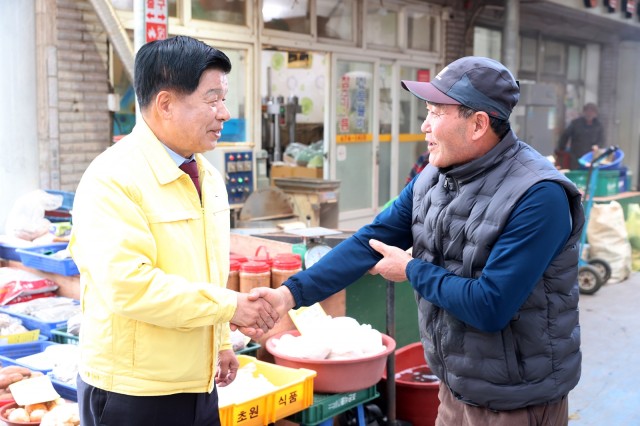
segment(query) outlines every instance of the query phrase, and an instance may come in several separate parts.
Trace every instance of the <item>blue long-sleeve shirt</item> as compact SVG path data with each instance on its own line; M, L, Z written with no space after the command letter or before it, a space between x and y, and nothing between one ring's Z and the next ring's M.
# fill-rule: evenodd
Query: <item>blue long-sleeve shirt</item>
M512 212L504 230L494 246L479 279L460 277L439 266L419 259L410 260L406 268L406 274L414 289L426 300L446 310L460 320L487 333L503 329L527 298L553 258L561 251L571 232L571 223L568 200L564 189L557 183L544 181L532 186L523 196ZM371 224L364 226L352 236L339 244L312 267L293 276L283 284L289 288L296 302L296 307L307 306L322 300L343 289L358 279L376 264L383 256L370 247L368 241L373 238L392 246L407 249L412 246L411 222L414 179L402 192L394 203L378 215Z

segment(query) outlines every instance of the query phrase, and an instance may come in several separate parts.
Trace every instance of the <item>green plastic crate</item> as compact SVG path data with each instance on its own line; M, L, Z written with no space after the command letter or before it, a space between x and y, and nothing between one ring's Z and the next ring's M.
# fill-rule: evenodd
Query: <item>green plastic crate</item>
M598 177L594 196L607 196L614 195L619 193L620 170L598 170ZM565 176L574 183L580 191L584 192L586 188L588 174L588 170L571 170L566 172L565 171Z
M51 331L51 340L57 343L66 344L73 344L78 345L79 341L79 337L75 335L68 333L66 327L61 327Z
M253 341L250 341L246 346L245 348L235 351L236 355L240 354L255 357L257 356L257 352L261 347L262 346L258 343Z
M313 398L313 404L305 410L296 413L287 419L297 423L307 425L316 425L322 423L359 405L372 400L379 396L375 384L371 387L358 391L335 394L326 394L314 393Z

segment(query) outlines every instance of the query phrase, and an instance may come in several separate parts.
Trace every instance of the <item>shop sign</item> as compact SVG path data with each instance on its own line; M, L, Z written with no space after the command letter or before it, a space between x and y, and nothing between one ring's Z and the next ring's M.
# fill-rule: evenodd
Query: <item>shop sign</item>
M144 15L145 21L145 41L148 42L156 40L162 40L167 38L168 18L168 0L145 0L145 11Z
M428 69L421 69L417 71L417 81L422 82L430 82L430 70Z
M349 117L350 105L349 86L350 88L350 77L347 75L343 75L341 79L339 95L338 112L338 119L339 133L348 133L350 129Z

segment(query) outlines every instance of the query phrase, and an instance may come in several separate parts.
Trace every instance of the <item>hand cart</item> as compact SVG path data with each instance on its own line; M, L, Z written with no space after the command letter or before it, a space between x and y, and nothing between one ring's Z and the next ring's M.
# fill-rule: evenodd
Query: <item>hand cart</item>
M585 190L583 199L586 203L584 208L585 220L580 242L580 251L578 276L579 290L581 294L593 294L599 290L601 286L607 282L611 276L611 268L609 264L606 260L599 258L589 258L585 252L587 237L587 229L589 218L598 181L598 174L600 167L600 163L612 154L616 153L620 149L616 146L612 146L607 148L604 152L587 164L588 170Z

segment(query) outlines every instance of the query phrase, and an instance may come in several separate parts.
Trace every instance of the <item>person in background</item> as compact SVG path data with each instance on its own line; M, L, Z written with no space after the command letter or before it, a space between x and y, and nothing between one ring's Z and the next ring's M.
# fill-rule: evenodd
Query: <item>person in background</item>
M409 173L406 179L406 186L425 168L429 161L429 152L425 150L418 158Z
M568 425L568 394L579 381L581 364L580 333L578 318L578 245L584 220L579 191L548 160L518 138L509 126L509 117L519 98L519 86L509 70L496 60L480 57L463 57L446 66L431 82L402 81L402 87L424 101L428 114L421 128L428 146L429 163L419 176L407 185L396 200L375 219L333 249L312 267L294 275L276 290L258 290L283 315L288 309L311 305L344 288L369 271L393 282L409 281L416 292L420 333L427 363L440 380L437 425Z
M592 150L595 145L601 148L605 147L604 128L598 118L598 107L593 103L586 103L583 108L583 115L571 121L569 125L562 133L559 140L556 155L559 156L567 152L568 156L568 164L562 164L571 169L577 169L581 166L578 161L581 157Z
M142 116L131 133L97 157L83 175L76 192L73 209L74 223L69 249L80 272L82 313L78 397L82 425L177 425L220 425L215 385L225 386L234 380L238 365L229 337L230 323L257 338L273 326L279 315L263 299L250 300L248 295L226 289L230 248L230 212L224 178L201 154L214 149L229 115L225 102L231 63L224 53L193 38L180 36L143 45L135 57L135 88Z

